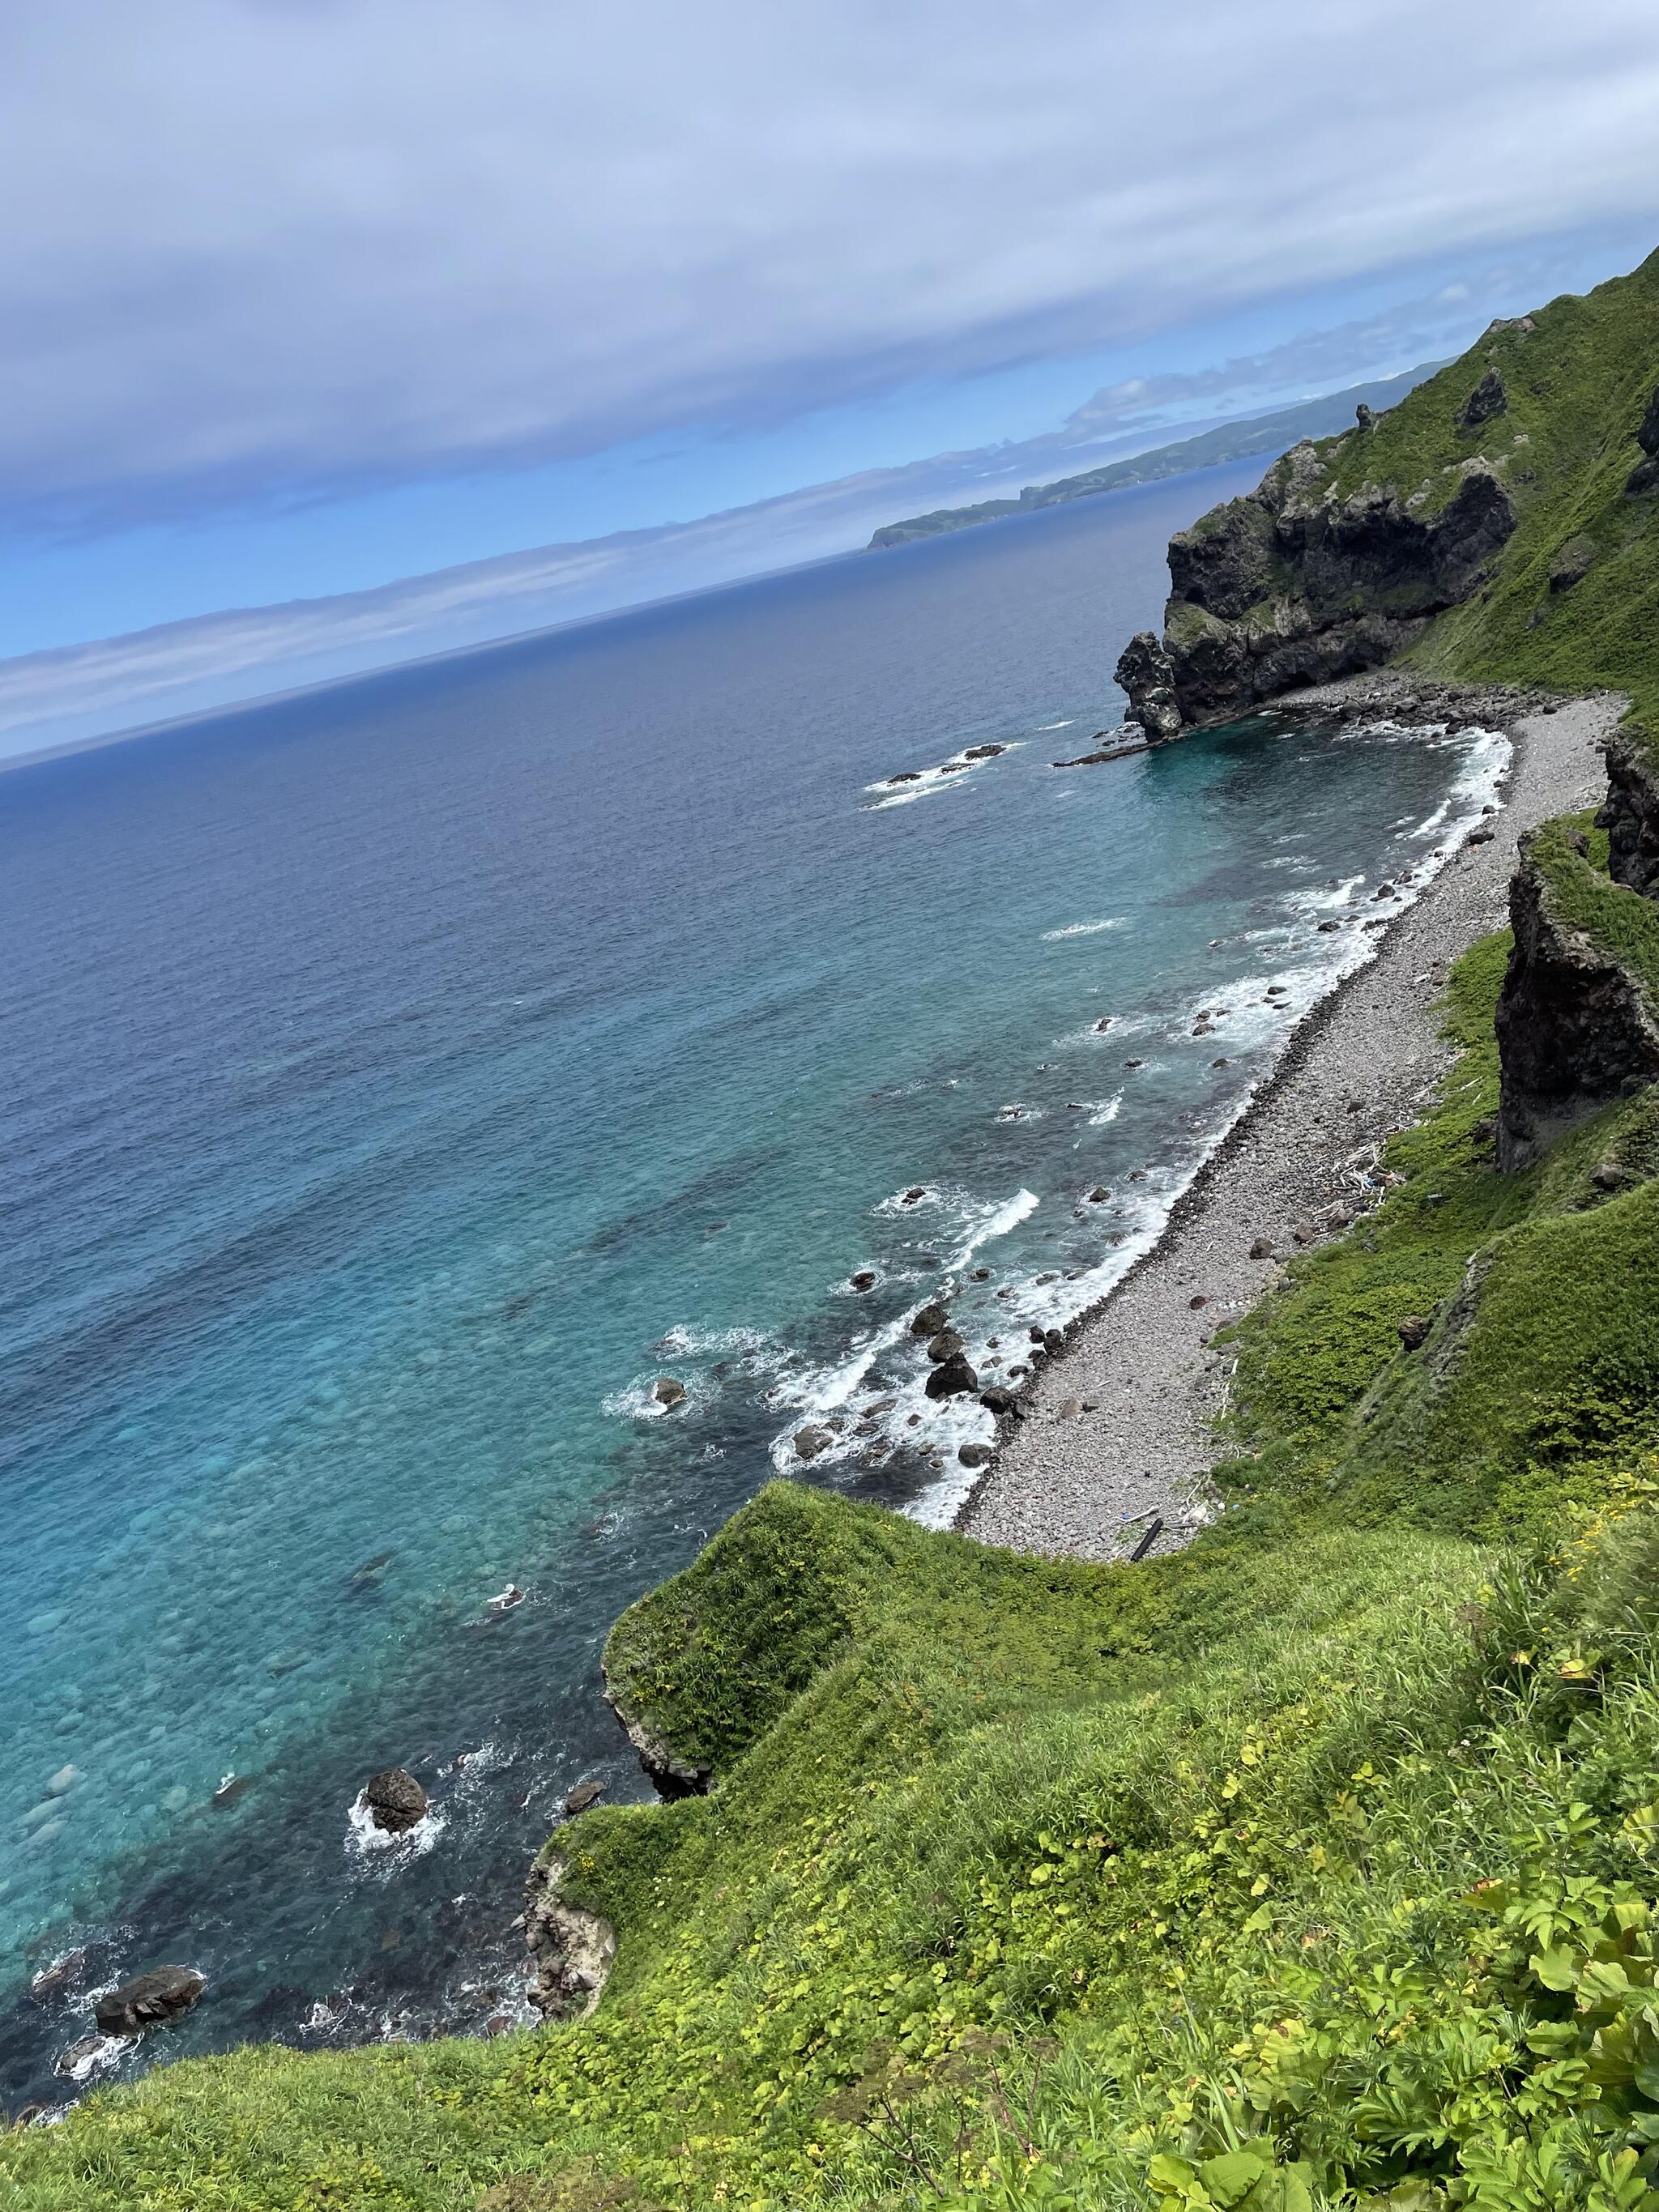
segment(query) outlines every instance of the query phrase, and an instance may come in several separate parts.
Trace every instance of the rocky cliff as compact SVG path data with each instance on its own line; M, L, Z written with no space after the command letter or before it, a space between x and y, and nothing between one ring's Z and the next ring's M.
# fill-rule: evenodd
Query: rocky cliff
M1502 1076L1497 1147L1500 1167L1513 1170L1528 1166L1574 1123L1659 1079L1659 1038L1648 941L1659 945L1659 911L1601 875L1593 864L1584 833L1558 820L1524 837L1510 897L1513 945L1495 1020Z
M1187 726L1231 719L1287 691L1378 665L1420 638L1430 617L1469 598L1517 524L1516 504L1498 467L1482 455L1469 455L1447 472L1450 480L1402 492L1397 484L1368 480L1343 497L1336 465L1346 447L1370 434L1358 428L1332 447L1303 443L1274 465L1255 492L1212 512L1170 543L1170 592L1162 640L1141 632L1124 651L1116 676L1129 698L1129 713L1156 742L1168 740Z

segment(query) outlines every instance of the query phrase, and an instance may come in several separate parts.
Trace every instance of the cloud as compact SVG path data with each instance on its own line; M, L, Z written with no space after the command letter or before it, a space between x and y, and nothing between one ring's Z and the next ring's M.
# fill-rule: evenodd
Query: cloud
M59 533L210 514L788 419L903 384L1138 338L1401 263L1659 210L1650 122L1659 98L1659 20L1647 0L1566 10L1546 0L1127 0L1109 9L1085 0L808 0L783 9L746 0L632 0L628 9L556 9L522 0L59 0L0 21L0 492L15 529Z

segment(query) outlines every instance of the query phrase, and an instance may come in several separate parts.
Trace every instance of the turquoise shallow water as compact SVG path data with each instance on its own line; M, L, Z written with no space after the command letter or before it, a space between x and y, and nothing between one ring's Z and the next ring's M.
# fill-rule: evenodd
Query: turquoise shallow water
M216 2048L253 2033L314 2041L476 2025L521 1996L514 1917L522 1868L580 1774L644 1794L596 1687L604 1630L776 1468L800 1473L789 1438L806 1421L846 1424L810 1475L942 1519L965 1481L956 1448L989 1426L975 1407L927 1408L905 1317L948 1282L975 1357L991 1372L1019 1337L1096 1297L1146 1243L1289 1028L1360 940L1315 925L1429 856L1490 786L1497 742L1265 721L1108 769L1056 770L1117 714L1108 672L1116 644L1156 613L1165 538L1249 471L1134 493L349 685L0 778L1 983L0 1472L11 1540L0 1555L0 1653L9 1688L0 1862L0 2098L66 2093L52 2060L87 2026L89 1989L163 1957L203 1966L210 1996L167 2049ZM422 1774L437 1811L407 1843L368 1848L349 1813L364 1776L393 1760ZM70 1993L30 1997L28 1978L77 1947L88 1955ZM958 774L890 786L988 741L1009 749ZM660 1414L650 1386L671 1374L687 1406ZM1199 1007L1227 1007L1217 1037L1191 1036ZM92 2079L155 2055L107 2049ZM487 1602L511 1581L529 1595L502 1618ZM896 1401L860 1435L860 1407Z

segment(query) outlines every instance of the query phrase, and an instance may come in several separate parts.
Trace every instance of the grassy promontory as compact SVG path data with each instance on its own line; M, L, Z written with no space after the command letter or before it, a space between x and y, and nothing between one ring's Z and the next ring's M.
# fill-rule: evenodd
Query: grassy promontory
M133 2087L93 2095L58 2125L0 2135L0 2205L40 2212L434 2212L872 2204L1285 2212L1318 2206L1659 2212L1659 1085L1611 1103L1517 1175L1497 1168L1494 1013L1507 946L1490 939L1458 968L1445 1010L1458 1058L1433 1112L1390 1144L1387 1200L1341 1238L1302 1259L1238 1334L1225 1516L1177 1557L1115 1568L1023 1559L789 1485L769 1487L678 1577L623 1617L607 1654L615 1692L636 1722L716 1776L709 1796L586 1814L558 1834L563 1896L615 1928L615 1971L592 2017L501 2039L318 2056L260 2048L158 2069ZM1651 263L1613 301L1556 302L1512 342L1510 446L1538 489L1480 597L1442 617L1417 649L1439 668L1626 690L1659 720L1659 645L1647 589L1659 501L1626 498L1642 388L1659 380ZM1659 994L1653 902L1607 878L1607 841L1583 823L1541 832L1532 850L1562 908ZM1379 423L1404 484L1442 466L1446 427L1502 333ZM1597 548L1580 580L1534 609L1568 522Z

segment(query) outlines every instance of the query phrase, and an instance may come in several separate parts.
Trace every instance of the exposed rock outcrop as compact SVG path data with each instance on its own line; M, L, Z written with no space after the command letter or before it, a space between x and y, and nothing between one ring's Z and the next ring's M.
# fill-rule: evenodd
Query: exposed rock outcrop
M1530 1164L1565 1131L1601 1107L1659 1079L1659 1031L1635 980L1609 951L1563 916L1535 848L1547 827L1522 839L1520 864L1510 886L1510 915L1514 942L1496 1022L1502 1077L1497 1148L1499 1167L1513 1170Z
M681 1757L628 1711L605 1674L601 1663L603 1694L638 1756L641 1768L660 1796L667 1801L708 1793L712 1784L712 1769L708 1764Z
M1281 459L1255 492L1215 510L1170 541L1171 592L1162 641L1143 632L1127 646L1116 670L1133 719L1161 742L1187 726L1235 717L1284 692L1373 668L1415 641L1430 617L1470 597L1516 525L1516 507L1498 471L1482 457L1461 462L1450 495L1433 512L1426 495L1368 482L1346 499L1338 499L1328 456L1305 443Z
M1638 734L1621 730L1607 744L1608 794L1595 820L1609 835L1609 872L1613 881L1645 896L1659 898L1659 771Z
M1129 719L1139 724L1152 742L1164 742L1179 735L1184 721L1174 690L1174 669L1162 645L1152 632L1136 633L1121 655L1115 672L1116 680L1130 699Z
M1507 410L1508 395L1503 379L1494 366L1488 368L1466 402L1459 416L1460 424L1467 430L1478 429Z
M583 2017L595 2008L611 1970L617 1946L614 1931L606 1919L564 1900L560 1891L568 1864L556 1856L550 1856L533 1866L526 1887L526 1937L537 1972L529 1991L530 2002L547 2019Z
M1637 432L1637 441L1645 457L1631 473L1626 483L1626 493L1632 496L1642 496L1659 491L1659 387L1650 398L1642 422Z
M1594 539L1582 533L1573 537L1560 547L1553 557L1549 572L1549 584L1552 593L1559 593L1571 589L1587 574L1595 560L1596 550Z

